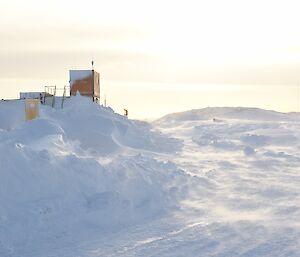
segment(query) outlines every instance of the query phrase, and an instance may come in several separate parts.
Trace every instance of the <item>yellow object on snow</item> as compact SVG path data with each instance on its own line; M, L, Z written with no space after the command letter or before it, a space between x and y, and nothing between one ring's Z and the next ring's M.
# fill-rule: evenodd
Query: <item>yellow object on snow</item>
M25 107L26 119L27 121L30 120L37 118L39 115L39 108L40 100L38 99L26 99L25 102Z

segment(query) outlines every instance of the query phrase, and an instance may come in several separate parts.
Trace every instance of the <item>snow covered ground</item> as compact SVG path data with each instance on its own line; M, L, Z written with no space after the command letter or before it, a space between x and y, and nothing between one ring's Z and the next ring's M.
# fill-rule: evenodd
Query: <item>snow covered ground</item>
M40 118L29 122L24 121L24 101L0 102L0 256L24 257L147 256L300 256L300 117L298 113L285 114L252 108L209 108L168 115L150 124L140 121L129 120L115 113L110 109L93 104L83 97L78 96L70 99L63 110L42 106Z

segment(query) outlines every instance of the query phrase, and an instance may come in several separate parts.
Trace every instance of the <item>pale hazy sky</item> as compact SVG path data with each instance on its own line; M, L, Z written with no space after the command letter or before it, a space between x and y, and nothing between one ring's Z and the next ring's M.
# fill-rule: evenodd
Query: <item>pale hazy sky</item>
M90 60L95 59L95 69L101 73L102 93L107 95L108 103L118 111L127 106L132 117L155 117L169 112L208 106L254 106L285 111L298 111L297 84L300 79L300 1L233 0L179 1L140 1L136 0L124 1L103 1L99 0L71 1L0 0L0 98L16 98L19 91L42 90L44 85L53 85L62 86L68 83L68 69L90 69Z

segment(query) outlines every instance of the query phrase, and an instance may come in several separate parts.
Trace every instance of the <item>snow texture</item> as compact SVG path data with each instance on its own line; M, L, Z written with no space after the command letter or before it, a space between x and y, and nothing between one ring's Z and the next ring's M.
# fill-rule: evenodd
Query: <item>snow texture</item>
M92 70L71 70L69 71L70 75L70 86L72 86L74 82L78 81L79 80L85 79L92 75Z
M48 106L41 106L40 117L35 120L24 122L24 101L0 101L0 256L15 257L132 256L292 256L300 256L300 189L300 119L298 113L286 114L257 109L241 108L209 108L165 116L151 124L140 121L135 121L114 113L112 109L93 104L88 98L77 96L67 100L64 109L54 109Z

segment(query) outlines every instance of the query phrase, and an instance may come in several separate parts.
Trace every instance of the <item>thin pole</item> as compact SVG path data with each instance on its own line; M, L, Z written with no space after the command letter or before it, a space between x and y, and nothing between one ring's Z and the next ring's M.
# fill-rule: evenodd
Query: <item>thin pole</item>
M297 112L299 112L299 107L300 103L299 105L300 98L299 100L300 94L299 82L298 80L297 87Z

